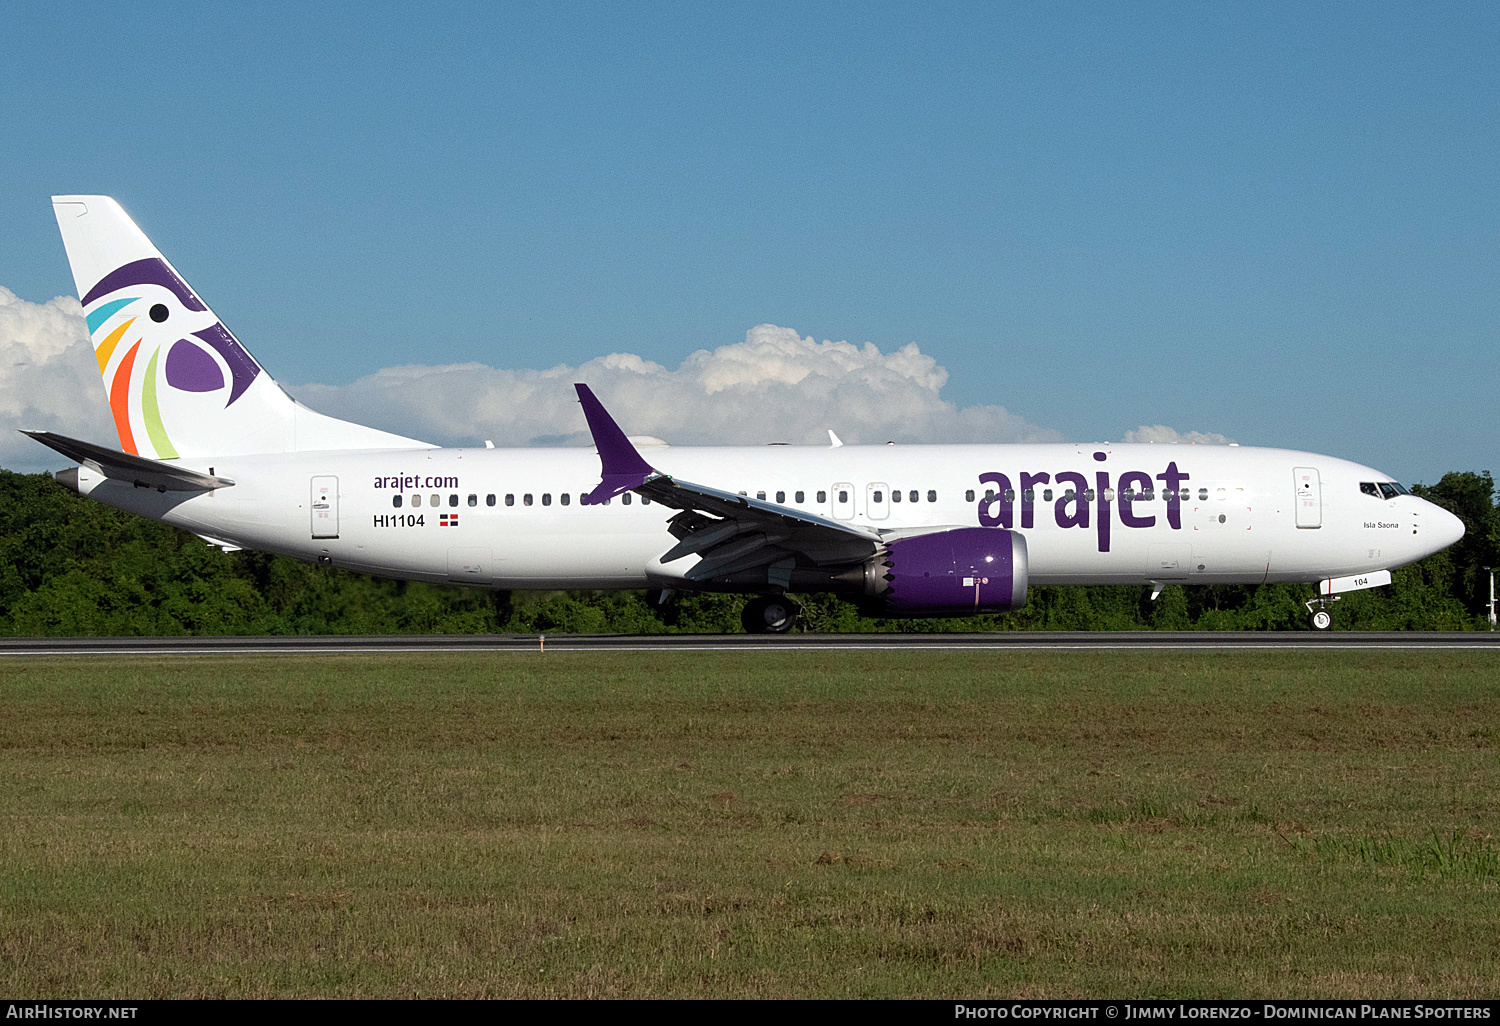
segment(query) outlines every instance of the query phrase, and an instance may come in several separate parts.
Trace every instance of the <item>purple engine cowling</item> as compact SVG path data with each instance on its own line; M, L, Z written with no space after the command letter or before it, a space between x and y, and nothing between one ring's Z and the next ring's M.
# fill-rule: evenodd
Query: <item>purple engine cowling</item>
M1028 585L1027 547L1023 534L1005 529L976 527L956 529L892 541L888 554L873 565L874 584L885 584L878 592L878 613L889 616L955 616L1015 609L1025 604Z

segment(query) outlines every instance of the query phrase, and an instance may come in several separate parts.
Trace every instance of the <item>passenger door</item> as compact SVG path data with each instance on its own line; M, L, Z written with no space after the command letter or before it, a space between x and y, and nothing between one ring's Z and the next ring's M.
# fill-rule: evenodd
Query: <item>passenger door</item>
M1321 528L1321 489L1319 473L1317 468L1299 467L1294 469L1294 479L1296 511L1296 528L1311 529Z
M338 482L337 476L316 476L311 479L311 538L316 539L334 539L339 537Z

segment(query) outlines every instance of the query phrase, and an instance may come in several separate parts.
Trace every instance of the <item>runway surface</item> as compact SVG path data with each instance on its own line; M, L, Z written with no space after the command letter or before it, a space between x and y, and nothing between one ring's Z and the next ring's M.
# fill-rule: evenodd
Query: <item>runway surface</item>
M460 635L116 638L0 638L0 656L31 657L130 655L370 654L376 653L676 651L1018 650L1203 650L1500 650L1500 632L1293 632L1271 633L1225 632L1001 632L980 634L795 634L780 636L722 635Z

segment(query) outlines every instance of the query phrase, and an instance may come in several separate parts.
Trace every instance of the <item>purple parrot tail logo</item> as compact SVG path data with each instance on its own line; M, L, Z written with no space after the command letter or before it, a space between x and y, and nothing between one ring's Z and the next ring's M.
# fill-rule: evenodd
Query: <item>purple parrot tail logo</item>
M225 408L236 402L262 370L245 349L220 321L175 341L166 354L165 377L168 385L182 391L199 393L216 391L225 385L222 368L203 347L216 351L230 371L230 392ZM184 281L160 258L146 258L126 264L107 275L82 299L86 308L95 300L121 290L145 284L157 285L171 291L187 311L203 312L208 309ZM157 307L153 307L152 319L157 319ZM112 302L98 311L115 306Z

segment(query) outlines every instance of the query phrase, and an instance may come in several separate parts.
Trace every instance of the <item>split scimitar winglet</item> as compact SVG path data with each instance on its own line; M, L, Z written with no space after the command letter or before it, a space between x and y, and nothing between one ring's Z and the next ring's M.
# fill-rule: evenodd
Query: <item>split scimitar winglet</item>
M599 504L620 494L638 487L657 473L642 457L587 385L575 382L575 387L601 462L601 482L587 497L588 504Z

